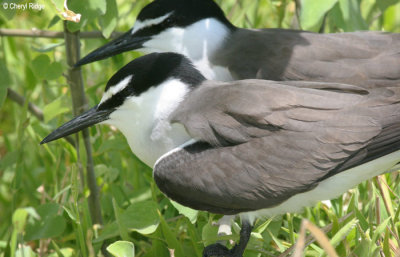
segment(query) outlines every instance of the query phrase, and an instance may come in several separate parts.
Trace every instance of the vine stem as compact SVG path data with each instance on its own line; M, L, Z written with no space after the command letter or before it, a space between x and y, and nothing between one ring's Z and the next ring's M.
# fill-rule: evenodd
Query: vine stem
M80 32L70 32L67 27L67 23L65 20L64 25L64 35L66 51L66 57L68 66L67 77L68 83L70 87L72 99L74 115L76 116L85 111L87 104L83 83L82 73L79 67L74 67L74 65L80 58ZM87 158L86 169L86 182L90 192L89 198L88 200L91 217L94 224L102 224L102 218L100 202L99 189L97 185L94 170L94 166L88 129L82 130L84 144ZM76 147L77 151L79 148L78 139L77 137Z
M0 36L21 37L45 38L58 38L62 39L65 38L64 35L65 32L61 31L55 31L43 30L33 29L29 30L25 29L8 29L0 28ZM83 39L90 39L103 38L101 31L89 31L87 32L80 32L79 37ZM113 32L110 36L110 38L114 38L117 37L123 33L120 32Z

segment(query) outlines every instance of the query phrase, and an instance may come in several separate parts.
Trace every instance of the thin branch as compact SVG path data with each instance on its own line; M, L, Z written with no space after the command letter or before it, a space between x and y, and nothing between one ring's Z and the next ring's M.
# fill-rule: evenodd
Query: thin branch
M0 28L0 36L22 37L34 37L34 38L38 37L43 38L57 38L64 39L64 32L55 31L43 30L33 29L29 30L19 29L8 29ZM85 39L89 39L104 38L101 32L102 31L89 31L87 32L81 32L80 34L80 38ZM110 37L110 38L114 38L119 36L123 34L120 32L113 32Z
M68 68L67 76L71 91L74 114L78 115L84 111L87 105L83 83L82 73L80 68L75 68L74 65L80 58L80 51L79 32L70 32L67 27L67 22L64 22L64 28L67 63L69 67ZM88 129L83 129L83 139L84 141L87 159L86 168L87 169L86 176L86 181L90 192L89 201L89 207L92 220L94 224L102 224L102 218L99 193L99 189L97 185L94 170L94 166Z
M26 99L15 91L10 88L7 88L7 98L15 102L21 106L24 106L26 101ZM39 107L32 103L28 103L28 110L36 117L41 121L44 121L44 116L42 111Z
M21 106L24 106L26 101L26 100L23 96L19 94L15 91L10 88L7 88L7 98L15 102ZM31 113L41 121L44 121L44 116L43 112L39 107L34 104L29 102L28 105L28 111ZM71 145L75 146L75 142L74 141L70 136L65 137L65 138Z

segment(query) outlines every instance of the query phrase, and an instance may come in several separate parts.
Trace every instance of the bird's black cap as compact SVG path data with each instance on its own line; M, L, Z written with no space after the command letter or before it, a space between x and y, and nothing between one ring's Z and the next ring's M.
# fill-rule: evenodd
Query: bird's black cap
M126 65L113 75L106 85L105 92L125 79L129 77L129 81L118 91L112 94L109 98L58 128L42 140L41 144L47 143L57 139L62 138L109 119L111 113L123 104L125 100L131 96L139 96L151 88L158 85L171 78L178 79L192 88L196 86L205 80L204 76L194 67L189 59L182 55L174 53L154 53L135 59Z
M148 20L153 20L168 15L168 17L159 23L151 24L140 29L133 34L131 30L125 33L116 39L97 49L90 53L75 64L76 67L113 56L124 52L142 48L144 43L152 39L152 37L171 27L185 27L205 18L214 18L224 24L229 29L234 30L235 28L225 16L221 8L212 0L156 0L143 8L137 17L137 21L144 22Z
M125 88L103 103L98 107L101 109L108 109L115 108L121 105L128 96L138 96L152 87L160 84L170 78L174 78L178 79L191 87L194 87L206 79L196 68L195 68L190 60L181 54L173 53L152 53L136 59L127 64L111 77L106 86L105 92L111 87L117 84L127 77L132 75L132 78Z

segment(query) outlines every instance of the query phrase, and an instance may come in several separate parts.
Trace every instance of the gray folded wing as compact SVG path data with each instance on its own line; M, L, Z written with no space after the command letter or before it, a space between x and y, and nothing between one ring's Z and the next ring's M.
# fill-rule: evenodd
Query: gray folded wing
M161 191L174 200L193 208L217 213L230 214L271 207L279 204L296 194L313 189L322 180L337 173L396 150L400 148L400 89L396 88L368 91L347 85L303 82L290 82L284 83L255 80L248 80L222 84L207 82L194 91L171 117L173 121L183 124L187 130L198 142L175 151L161 158L154 167L154 178Z
M235 79L249 79L253 78L275 80L298 80L334 82L358 85L367 88L394 85L399 85L400 79L400 34L394 34L378 32L360 32L325 34L319 34L301 31L273 29L257 30L246 30L242 29L233 34L231 40L225 42L230 45L223 47L212 62L229 68Z

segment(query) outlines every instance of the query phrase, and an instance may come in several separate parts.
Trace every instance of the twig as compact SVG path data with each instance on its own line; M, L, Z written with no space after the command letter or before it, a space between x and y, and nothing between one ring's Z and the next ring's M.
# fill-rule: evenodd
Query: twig
M11 88L7 88L7 98L15 102L21 106L23 106L25 105L26 99ZM34 104L29 102L28 105L28 111L31 113L41 121L44 121L44 116L43 112L39 107ZM65 137L65 138L71 145L75 146L75 142L74 141L70 136Z
M73 105L74 114L78 115L83 112L86 106L86 101L81 70L80 68L74 68L74 64L80 59L80 51L79 32L72 33L68 30L66 21L64 23L64 28L65 40L67 63L69 67L67 72L68 82L70 86ZM99 189L96 182L94 171L94 167L92 155L92 150L89 137L89 133L87 129L83 129L83 138L85 146L87 158L87 162L86 166L87 170L86 174L87 178L87 184L90 191L89 202L89 207L92 220L94 224L103 224L102 219L100 202L99 197Z
M15 91L10 88L7 88L7 98L8 98L13 101L22 106L24 106L26 101L26 99ZM44 121L44 116L42 111L39 107L32 103L28 103L28 110L36 117L41 121Z
M0 28L0 36L22 37L32 37L37 38L35 37L46 38L58 38L63 39L64 37L64 32L57 31L41 30L35 29L35 28L30 30L18 29L8 29ZM89 31L87 32L81 32L80 34L80 38L85 39L89 39L104 38L101 32L102 31ZM113 32L110 37L113 38L120 36L123 33L119 32Z
M326 235L322 230L312 223L306 219L303 219L301 224L300 235L298 241L296 245L295 251L293 256L295 257L299 257L303 256L304 246L305 243L306 231L309 231L314 238L316 239L319 244L324 250L327 255L331 257L339 257L334 248L332 244L331 245L329 239Z

